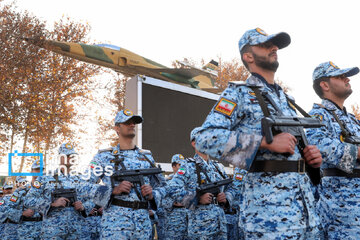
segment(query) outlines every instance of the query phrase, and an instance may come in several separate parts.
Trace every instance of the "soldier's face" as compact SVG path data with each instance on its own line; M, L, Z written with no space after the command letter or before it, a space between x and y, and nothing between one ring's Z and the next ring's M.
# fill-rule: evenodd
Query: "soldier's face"
M264 43L256 45L251 47L251 53L253 57L255 65L266 70L270 70L271 71L276 72L277 69L279 65L277 53L278 47L275 45L270 41Z
M341 76L331 77L330 76L330 81L328 82L329 90L334 95L338 97L338 98L345 99L351 95L352 91L350 83L350 79L344 75L339 75Z
M180 167L180 164L178 163L174 166L172 166L173 170L173 173L176 173Z
M12 194L13 190L14 189L4 189L3 191L4 195L7 195Z
M128 122L117 124L119 125L115 126L115 129L118 135L125 138L134 138L135 136L135 125L136 125L134 120L132 119L131 119L127 121Z

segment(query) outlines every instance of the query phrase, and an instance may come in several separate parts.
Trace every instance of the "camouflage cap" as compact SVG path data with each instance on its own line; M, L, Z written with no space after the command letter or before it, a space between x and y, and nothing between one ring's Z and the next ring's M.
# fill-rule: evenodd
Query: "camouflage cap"
M3 190L8 189L12 189L14 187L12 182L7 183L9 182L5 182L3 186Z
M182 163L184 160L185 159L183 155L181 154L176 154L172 156L171 163Z
M197 127L193 129L190 134L190 142L194 141L196 137L196 136L199 132L201 129L201 127Z
M249 30L245 32L239 41L239 51L241 51L244 46L248 44L252 46L256 45L270 41L280 49L281 49L289 45L291 41L289 34L282 32L275 34L269 35L263 30L259 28Z
M73 154L77 154L76 151L75 151L73 146L69 143L64 143L60 146L59 150L59 154L69 155Z
M135 124L139 124L143 122L143 118L142 117L138 115L134 115L132 111L128 109L124 109L117 113L116 117L115 118L115 124L119 123L123 123L131 119L134 119L135 123Z
M40 160L38 159L36 159L33 163L31 167L31 169L40 169Z
M316 67L313 73L313 81L323 77L333 77L337 76L344 75L347 77L350 77L359 73L359 68L357 67L341 69L331 61L326 62L322 63Z

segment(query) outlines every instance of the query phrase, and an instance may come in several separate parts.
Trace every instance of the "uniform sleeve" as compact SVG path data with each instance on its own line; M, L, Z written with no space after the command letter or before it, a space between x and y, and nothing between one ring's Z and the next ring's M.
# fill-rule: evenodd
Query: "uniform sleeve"
M31 187L25 198L25 202L24 203L25 207L39 212L43 215L47 215L48 211L50 210L51 204L51 196L46 196L48 195L44 193L45 191L45 185L43 179L44 178L38 177L37 179Z
M196 174L195 172L190 170L192 169L187 165L183 165L174 176L169 182L168 180L167 192L169 197L173 199L174 202L178 202L188 208L193 204L197 204L196 201L196 183L192 183L191 180L191 174Z
M23 209L24 200L26 192L25 190L16 189L11 198L10 199L9 207L7 216L8 216L9 219L15 222L19 223L22 215Z
M341 170L348 173L352 172L355 166L357 158L358 150L357 146L355 145L343 142L340 139L340 134L336 132L336 131L332 123L330 114L324 109L312 109L309 114L315 117L320 118L325 125L325 127L317 128L309 128L306 132L309 144L317 146L321 152L324 162L328 163Z
M230 83L228 88L223 92L219 100L207 117L201 128L200 132L196 137L196 147L199 151L208 155L213 158L230 163L230 164L244 168L249 168L254 159L261 142L262 138L261 132L256 131L248 127L240 127L238 126L244 118L249 119L249 116L245 116L243 111L244 99L241 92L246 90L243 88ZM222 110L223 105L227 106L227 112ZM251 126L250 122L247 126Z

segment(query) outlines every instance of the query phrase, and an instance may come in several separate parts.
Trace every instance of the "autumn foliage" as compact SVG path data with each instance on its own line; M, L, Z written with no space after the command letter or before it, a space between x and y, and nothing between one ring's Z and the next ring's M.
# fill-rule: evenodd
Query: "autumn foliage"
M70 139L73 135L70 125L76 123L77 117L74 106L85 100L90 90L91 78L100 72L100 67L80 62L39 48L26 42L23 38L42 38L61 41L89 42L87 36L90 29L89 25L73 22L67 18L61 19L55 23L51 31L46 28L46 22L40 20L26 12L19 12L11 5L2 5L0 9L0 91L0 141L4 144L0 145L0 154L4 156L6 152L12 152L14 147L21 145L23 152L43 152L46 159L46 154L50 149L58 146L62 141ZM22 161L19 171L22 170L24 162Z

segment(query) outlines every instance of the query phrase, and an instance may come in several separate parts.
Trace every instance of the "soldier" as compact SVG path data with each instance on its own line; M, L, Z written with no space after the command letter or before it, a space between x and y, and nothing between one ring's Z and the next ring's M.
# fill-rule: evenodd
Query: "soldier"
M190 137L191 144L194 148L195 154L193 159L190 158L186 159L187 163L181 166L173 178L168 184L168 196L172 198L174 202L177 202L189 209L188 212L187 238L192 239L227 239L226 219L223 209L217 204L224 205L230 205L233 199L232 195L225 194L223 191L219 193L215 196L210 193L198 194L197 190L202 184L216 182L224 179L224 173L212 163L208 156L199 152L195 147L195 143L194 141L198 128L196 128L191 132Z
M25 216L23 215L21 218L21 224L19 225L18 232L18 238L21 239L28 239L35 240L40 239L40 234L42 226L42 216L38 211L34 211L31 209L27 208L24 204L28 196L27 194L23 196L24 198L22 201L23 209L29 213ZM35 159L31 167L31 173L40 173L40 160L36 159ZM37 177L38 176L33 176L32 179L31 184L32 184L36 181ZM26 187L27 191L25 192L28 192L31 186L32 185L27 185Z
M178 240L186 239L187 233L187 223L188 225L187 216L187 209L182 204L178 202L174 202L170 197L166 197L163 201L163 207L165 211L164 218L163 216L161 227L163 235L161 239L180 239ZM171 160L173 172L166 181L170 181L174 177L176 173L182 165L186 164L186 160L182 154L173 155ZM160 224L160 218L159 216L159 226Z
M93 191L90 184L85 184L80 177L73 175L71 170L72 166L72 155L76 153L72 145L68 143L61 145L59 149L60 165L58 169L52 173L54 175L46 175L38 177L36 181L34 181L26 199L25 204L28 207L39 212L44 216L41 237L45 239L76 239L83 238L82 234L84 233L82 228L85 224L86 211L82 203L94 196L89 193ZM63 197L65 193L67 197Z
M18 176L15 182L17 188L15 190L12 194L8 208L7 218L8 218L6 226L4 230L5 239L28 239L27 236L19 236L18 232L22 227L22 218L30 216L34 213L31 209L24 209L23 203L24 203L25 196L29 188L28 182L25 178Z
M277 50L290 45L290 36L285 32L269 35L259 28L246 31L239 41L239 48L243 64L251 74L245 83L231 82L222 94L219 100L205 120L199 133L196 137L196 148L202 153L219 160L231 163L236 166L249 171L244 181L243 204L241 208L241 224L244 228L246 239L317 239L319 219L315 212L314 197L311 191L310 178L304 173L305 169L319 174L315 177L320 177L319 170L322 160L320 152L315 146L306 146L301 153L297 145L298 140L291 134L287 132L282 132L273 136L272 141L267 142L261 124L261 120L270 116L296 116L296 111L288 101L293 102L274 81L274 76L279 64Z
M360 183L360 168L359 164L360 154L360 123L353 114L348 113L344 105L345 100L351 95L352 91L349 77L359 73L359 67L341 69L330 61L321 64L314 69L313 76L313 87L318 96L322 99L322 104L314 104L310 114L319 118L326 127L308 130L307 134L310 142L318 145L323 157L324 161L321 167L323 171L323 177L321 185L318 190L320 197L318 204L320 213L328 239L358 239L360 235L360 208L359 199L360 191L358 187Z
M95 156L91 163L91 177L90 181L96 182L101 178L104 184L111 189L110 193L112 196L108 206L104 211L101 224L101 239L149 239L151 235L152 229L148 211L149 207L155 211L160 205L161 199L165 194L165 189L161 188L166 184L161 174L144 176L144 183L140 188L139 184L125 180L121 181L116 180L107 170L111 169L113 173L129 170L147 169L152 170L159 170L155 165L154 160L150 151L141 149L134 144L135 132L135 125L140 124L143 120L142 116L134 115L131 110L126 109L117 113L115 120L115 130L118 136L118 146L100 151ZM99 175L95 174L97 169L101 169L105 172Z
M16 225L18 222L16 218L17 214L13 215L17 211L12 208L12 204L15 199L16 201L16 196L14 197L12 193L13 193L14 186L12 182L8 181L4 183L3 189L4 193L4 197L0 200L0 222L2 223L3 227L1 234L0 232L1 239L17 239L17 234Z

